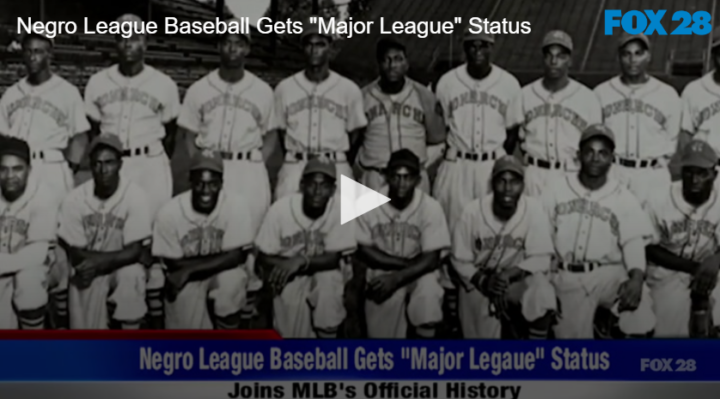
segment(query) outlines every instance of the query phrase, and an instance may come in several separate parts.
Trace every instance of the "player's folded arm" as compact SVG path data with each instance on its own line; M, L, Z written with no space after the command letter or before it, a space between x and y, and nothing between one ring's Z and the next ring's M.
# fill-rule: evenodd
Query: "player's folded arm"
M400 270L396 272L400 279L400 286L405 286L415 281L426 274L427 274L439 269L441 265L441 253L442 249L438 249L421 253L421 254L411 259L410 264L407 268Z
M223 271L233 269L245 263L251 247L248 246L244 247L240 247L221 252L216 254L176 259L162 258L166 265L171 271L183 270L189 273L189 280L194 281L204 280L217 274Z
M395 271L403 269L409 266L410 259L398 257L388 254L375 246L364 244L359 245L354 257L358 261L368 268L387 271Z

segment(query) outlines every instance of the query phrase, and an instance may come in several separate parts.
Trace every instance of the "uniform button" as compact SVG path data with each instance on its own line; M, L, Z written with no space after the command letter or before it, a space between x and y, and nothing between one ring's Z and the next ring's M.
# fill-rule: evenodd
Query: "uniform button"
M553 144L551 143L548 145L551 147L553 147Z
M577 247L581 250L584 248L581 246Z

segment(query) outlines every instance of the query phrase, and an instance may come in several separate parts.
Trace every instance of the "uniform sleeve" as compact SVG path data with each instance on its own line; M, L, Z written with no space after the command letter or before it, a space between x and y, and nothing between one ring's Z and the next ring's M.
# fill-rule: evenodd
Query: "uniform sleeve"
M69 114L72 118L71 122L72 126L69 134L73 135L89 131L91 127L88 121L83 100L77 88L73 87L72 94L72 98L70 102L70 107Z
M690 93L693 86L687 86L683 92L681 98L681 122L680 126L682 130L694 135L697 131L696 132L695 117Z
M434 94L429 90L419 85L418 90L419 97L425 117L426 141L429 143L438 144L444 142L446 137L446 127L442 115L442 110L437 105L437 100Z
M538 259L538 257L548 257L554 254L555 250L553 240L553 232L548 215L544 208L540 205L527 208L530 212L530 218L528 230L525 240L525 251L526 259L519 264L520 268L530 272L540 272L547 271L550 265Z
M668 107L668 115L666 121L666 129L668 134L671 138L673 143L673 149L677 147L677 142L681 127L682 103L677 93L674 88L668 88L668 93L665 101Z
M274 95L272 89L268 87L267 97L264 102L264 105L261 110L262 114L262 119L261 134L265 134L273 129L273 125L275 118L275 106Z
M555 210L556 203L552 188L547 190L543 190L543 192L540 197L541 205L547 217L551 227L554 233L555 227L555 221L556 217Z
M524 120L524 115L523 96L522 89L513 96L509 103L505 119L506 129L511 129L519 126L523 124Z
M447 122L451 115L450 116L449 102L447 97L447 93L449 89L446 75L444 75L438 82L435 92L436 101L435 108L436 113L440 115L446 127L447 127Z
M658 202L651 199L643 203L643 208L647 214L652 230L652 236L650 242L652 244L659 244L662 240L663 235L663 231L662 224L659 212L658 213L659 207Z
M349 253L353 251L357 248L357 243L355 235L357 227L355 225L355 221L351 221L343 225L339 224L339 220L333 223L328 233L325 238L325 251L328 253L333 253L337 252L343 254Z
M7 110L9 99L8 99L10 88L4 92L4 93L0 99L0 134L9 135L10 133L10 125L9 116Z
M371 225L371 221L367 214L366 214L356 219L356 240L358 245L371 246L375 245L372 239Z
M652 227L650 219L648 215L643 209L638 200L630 194L620 197L616 206L621 208L616 215L618 224L619 244L624 247L628 243L639 238L645 239L647 243L652 240L654 231Z
M184 100L181 106L177 122L177 125L194 133L199 133L201 128L201 123L202 117L197 97L197 86L193 85L186 92Z
M246 201L243 199L238 199L231 202L232 206L225 206L228 211L227 220L228 226L223 238L222 251L229 251L237 249L251 249L255 235L255 224Z
M179 233L173 222L177 219L177 215L162 208L153 224L152 245L152 254L157 257L171 259L179 259L183 258L184 254L180 241Z
M363 96L361 90L353 82L350 86L348 93L347 104L348 117L346 121L346 131L349 133L361 128L367 127L368 122L365 113Z
M449 229L443 210L437 202L428 196L423 199L426 203L426 208L423 213L424 218L421 241L422 252L426 253L450 248L451 246Z
M276 129L283 130L287 130L287 119L286 110L284 102L284 85L282 81L275 89L273 96L274 102L274 107L273 118L271 124L270 130L274 130Z
M147 198L142 191L138 191L129 192L131 205L130 204L128 215L123 230L123 244L127 245L144 240L152 236L152 220Z
M30 217L27 236L28 236L28 244L39 242L53 242L57 240L58 220L58 214L59 208L57 203L49 197L43 197L30 213Z
M471 210L470 206L467 205L460 218L454 227L452 239L451 262L453 267L462 278L468 283L476 272L475 261L474 234L474 221L478 220ZM465 284L468 288L470 284Z
M602 110L600 100L597 94L593 90L588 89L588 108L586 116L588 125L597 124L603 123Z
M74 248L85 248L88 244L83 224L81 208L81 205L74 196L67 196L60 206L58 219L59 219L58 237Z
M179 90L177 85L171 78L167 77L168 84L165 102L163 106L161 118L162 118L162 123L165 124L170 122L178 117L180 110L180 103Z
M101 121L102 116L102 112L97 102L97 100L100 94L100 89L98 80L97 75L93 75L89 80L85 88L84 98L85 110L86 115L92 120L97 122Z
M282 221L280 218L280 210L276 206L272 206L267 213L263 222L255 239L255 246L259 251L268 255L279 255L282 250L281 242L282 226Z

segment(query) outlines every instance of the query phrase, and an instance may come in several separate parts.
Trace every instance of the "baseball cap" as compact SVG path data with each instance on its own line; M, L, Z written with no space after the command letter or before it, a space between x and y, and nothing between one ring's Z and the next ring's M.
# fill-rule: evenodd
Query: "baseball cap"
M406 53L406 47L402 41L397 38L393 37L384 37L377 41L376 46L376 55L377 59L383 58L390 49L399 49Z
M190 162L190 171L207 170L219 173L223 173L224 169L224 165L223 160L219 153L211 150L202 150L195 154L192 158Z
M637 34L631 34L624 32L621 36L618 43L618 48L621 49L627 44L633 41L639 41L644 44L647 49L650 49L650 41L648 37L643 33Z
M492 177L493 179L499 175L504 172L512 172L517 174L522 177L524 177L524 167L521 161L517 157L510 155L506 155L495 161L492 171Z
M472 30L477 30L478 28L471 25L467 25L464 31L463 41L471 41L480 40L489 43L495 43L495 38L494 34L482 31L478 33L473 33Z
M50 43L51 46L54 46L54 38L49 37L46 33L42 33L34 31L33 31L23 34L21 40L21 42L22 46L23 45L31 38L38 38L46 41Z
M711 168L715 167L718 163L718 157L716 152L707 142L699 140L693 140L686 145L682 150L680 156L680 163L681 167L688 167Z
M335 164L325 157L319 157L311 158L306 164L303 170L302 177L317 173L323 174L333 179L337 179L337 173Z
M581 144L588 140L592 138L599 137L603 137L611 141L614 146L615 142L615 138L614 134L611 129L603 124L593 124L586 128L581 135L580 142Z
M720 26L716 26L713 30L712 35L712 39L711 46L713 49L719 46L720 46Z
M332 40L333 36L328 33L321 33L319 22L311 22L311 18L315 18L318 20L322 19L322 17L316 16L312 16L303 21L303 31L301 35L301 40L308 36L314 34L326 37Z
M228 19L225 22L229 24L232 23L236 23L241 28L245 26L238 18L233 17ZM251 36L250 32L243 32L243 29L240 29L240 33L237 33L244 38L250 43L251 41ZM218 35L222 38L223 38L231 34L235 34L236 33L225 32L225 33Z
M386 167L387 170L396 169L396 168L405 167L415 172L419 172L421 168L420 161L418 157L415 153L408 149L401 149L392 153Z
M138 16L134 14L128 13L122 15L118 17L116 21L119 22L143 22L143 20Z
M3 136L0 142L1 143L0 152L0 156L9 155L16 156L24 160L29 163L30 161L30 148L28 143L24 140L19 139L14 137L7 137Z
M543 49L549 46L554 45L559 45L565 48L571 52L573 51L573 42L571 36L567 33L561 30L552 30L545 35L543 39L542 46Z
M89 147L89 151L92 152L100 146L108 147L120 153L124 152L122 143L120 139L117 135L106 133L102 133L94 138Z

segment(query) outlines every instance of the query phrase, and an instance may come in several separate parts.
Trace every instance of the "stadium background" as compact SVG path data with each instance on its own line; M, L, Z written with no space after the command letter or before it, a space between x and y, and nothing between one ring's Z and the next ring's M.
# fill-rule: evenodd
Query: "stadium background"
M502 35L498 37L494 52L494 63L513 73L523 85L541 76L540 44L544 33L552 29L564 29L573 37L575 49L572 72L574 78L592 87L618 73L615 37L603 34L603 9L667 9L664 27L670 32L680 23L670 21L674 11L710 11L715 26L719 0L655 0L650 8L650 0L594 0L585 2L568 0L273 0L267 15L276 20L304 17L311 12L337 16L338 2L353 19L405 21L451 21L454 16L486 18L490 20L530 21L533 33L528 35ZM16 45L18 17L55 21L76 21L81 28L84 16L92 22L113 20L123 13L134 13L147 20L162 22L167 15L183 20L210 20L221 14L225 17L232 15L224 5L190 0L135 0L105 3L92 0L45 1L41 0L0 0L0 57L0 93L23 76L24 71ZM215 38L209 35L179 36L153 35L150 39L145 62L164 71L176 81L183 95L188 86L218 65ZM672 85L681 92L686 83L712 69L709 54L711 36L653 36L650 73ZM114 63L114 40L112 36L75 34L58 36L55 40L54 70L83 91L88 78L100 69ZM407 43L411 77L424 83L434 83L445 71L463 62L461 37L457 34L432 36L424 39L408 35L399 37ZM302 68L303 64L297 36L287 36L254 34L252 52L245 67L274 86L282 79ZM376 24L374 33L340 41L339 49L332 68L363 86L375 78L374 45L380 36ZM187 155L179 136L172 164L176 193L187 189ZM274 177L282 159L277 153L269 173ZM88 178L85 171L79 179Z

